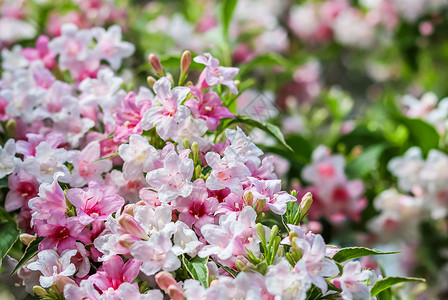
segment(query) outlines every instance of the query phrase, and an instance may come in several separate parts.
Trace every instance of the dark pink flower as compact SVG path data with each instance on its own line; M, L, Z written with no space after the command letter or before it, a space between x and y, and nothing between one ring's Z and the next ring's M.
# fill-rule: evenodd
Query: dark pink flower
M191 94L196 98L189 99L185 102L185 106L189 107L192 112L194 118L199 118L204 119L209 130L213 131L217 128L220 119L225 118L234 118L234 116L227 107L222 106L223 103L219 97L218 94L210 90L205 94L198 88L194 86L189 86Z
M53 68L55 65L55 61L56 53L52 52L48 47L49 40L48 36L42 35L38 38L36 44L36 48L26 48L22 50L22 54L27 60L31 62L37 60L41 60L44 64L46 68Z

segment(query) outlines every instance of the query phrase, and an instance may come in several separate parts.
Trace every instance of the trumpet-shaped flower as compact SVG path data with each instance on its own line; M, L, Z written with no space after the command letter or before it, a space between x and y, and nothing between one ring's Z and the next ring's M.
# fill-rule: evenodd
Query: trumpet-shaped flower
M194 61L201 64L204 64L206 67L203 71L200 76L199 83L201 84L201 88L205 88L216 85L220 84L225 85L230 88L231 93L238 94L237 88L233 79L237 74L239 72L239 68L229 67L223 67L219 66L219 60L215 58L209 53L205 53L204 55L198 56L194 58Z
M144 130L148 130L154 127L161 138L167 140L175 135L181 124L190 114L190 110L185 106L180 104L186 97L190 91L190 89L186 87L176 87L171 90L171 84L168 78L163 77L154 84L153 89L156 95L152 106L144 114L141 122L141 126Z

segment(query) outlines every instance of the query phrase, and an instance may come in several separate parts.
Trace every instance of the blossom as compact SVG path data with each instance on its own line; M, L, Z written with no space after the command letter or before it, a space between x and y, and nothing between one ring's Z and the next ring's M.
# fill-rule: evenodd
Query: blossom
M69 284L65 286L64 291L64 295L66 299L80 300L84 300L86 299L91 300L100 298L100 295L98 291L94 287L92 282L88 280L84 280L80 282L80 286L78 286L74 284Z
M207 125L208 129L212 131L216 130L219 123L220 119L225 118L234 118L234 116L227 107L222 106L222 102L218 95L214 92L210 90L205 94L198 88L194 86L189 86L191 94L195 97L185 101L185 105L191 110L194 118L200 118L205 120Z
M76 254L77 250L67 250L61 253L60 257L55 250L43 250L38 253L38 261L28 264L27 268L34 271L40 271L42 275L41 275L39 279L40 285L44 288L49 288L59 277L66 276L72 276L76 272L76 268L71 262L70 264L70 259Z
M171 90L171 84L168 78L163 77L154 84L153 89L156 95L152 105L145 113L141 121L141 127L145 130L149 130L155 126L157 132L162 139L167 140L175 134L179 128L182 121L184 121L190 114L190 110L185 106L180 104L186 97L190 91L190 89L186 87L176 87Z
M199 247L202 246L202 242L199 241L197 236L195 232L188 227L184 222L178 221L176 223L176 227L173 239L174 243L172 250L177 256L185 253L192 257L196 256L199 251Z
M274 295L283 299L295 299L302 300L306 299L307 292L311 286L311 282L309 278L305 275L300 273L298 274L292 271L289 263L285 261L282 261L270 267L265 277L266 287L270 294Z
M172 151L163 159L163 168L157 169L146 174L146 179L149 184L158 190L160 201L166 203L175 200L178 196L186 197L190 195L193 187L191 181L194 169L194 164L192 159L188 158L183 158L174 151Z
M0 146L0 178L2 178L8 175L17 171L20 166L21 162L21 160L20 159L15 157L16 151L16 145L14 140L13 139L9 139L3 147Z
M40 60L44 63L45 67L50 69L54 67L55 63L56 53L52 52L48 47L49 39L46 35L40 35L36 42L36 48L26 48L22 50L22 54L28 61L32 62L36 60Z
M137 103L135 94L131 92L121 101L119 109L118 107L115 120L116 122L117 128L114 135L114 141L118 142L134 134L142 134L143 130L141 127L141 120L145 112L151 107L152 103L149 99L140 100Z
M97 41L94 51L98 53L101 58L107 60L113 69L117 69L120 67L122 58L125 58L130 56L134 53L135 49L134 45L128 42L121 41L122 37L121 32L121 27L117 25L112 25L114 26L109 27L107 31L101 27L96 27L93 32L93 35Z
M201 74L199 80L202 88L204 88L220 84L225 85L230 88L231 93L238 94L238 91L234 81L233 82L233 77L235 77L239 71L239 68L229 67L219 67L219 60L215 58L209 53L205 53L204 55L198 56L194 58L194 61L201 64L204 64L206 67Z
M143 172L151 172L154 168L154 163L158 160L160 156L157 150L153 146L149 144L148 139L137 134L132 134L129 139L129 144L123 144L119 146L118 151L120 157L124 160L123 171L123 175L125 179L135 179L141 177Z
M74 167L72 171L72 176L70 182L71 186L76 187L80 187L86 184L91 181L104 182L101 174L108 172L112 167L112 162L109 160L100 160L100 145L98 141L94 141L85 146L81 152L77 152L74 159L72 161Z
M21 170L17 175L11 174L8 178L8 183L9 191L6 196L5 201L5 211L12 211L27 206L29 200L37 195L39 187L38 183L34 177Z
M180 261L172 250L172 244L168 235L164 233L155 232L147 241L139 241L134 243L130 248L130 252L134 258L142 262L141 271L149 276L154 274L161 269L165 271L173 271L179 268L181 265Z
M123 82L123 79L114 75L113 71L108 68L104 68L98 71L97 78L85 78L79 85L79 89L82 93L80 98L83 105L100 105L103 109L107 109L111 106L115 105L115 101L113 97L120 89Z
M227 138L229 139L231 144L223 151L225 156L229 151L233 150L232 152L236 153L239 160L245 163L250 162L256 168L260 163L260 156L264 154L241 129L238 126L236 130L226 129L225 132Z
M96 220L105 220L107 216L119 210L124 204L124 199L117 195L109 192L97 182L91 181L89 184L88 188L82 189L77 188L67 190L67 199L76 207L77 215L81 224L86 225Z
M95 274L89 277L89 281L91 281L95 287L104 293L112 294L118 289L121 284L125 282L130 283L137 277L140 269L141 263L135 259L131 259L124 263L121 257L117 255L115 255L104 261L102 265Z
M303 273L309 276L312 283L322 290L325 294L327 290L327 284L324 277L331 277L339 274L339 270L334 261L326 257L326 246L322 236L316 234L311 242L306 240L300 239L296 239L296 246L302 249L302 257L295 266L295 271L298 273Z
M366 270L362 270L359 261L350 261L344 265L342 275L332 280L332 282L337 288L342 289L341 295L342 299L351 299L355 300L370 299L370 290L368 286L365 281L371 278L371 273L374 271Z
M192 190L191 194L187 197L180 197L176 202L176 208L180 213L179 220L185 223L190 227L194 225L198 228L205 224L212 223L214 220L214 213L218 205L218 200L213 197L209 197L203 179L198 179L193 182Z

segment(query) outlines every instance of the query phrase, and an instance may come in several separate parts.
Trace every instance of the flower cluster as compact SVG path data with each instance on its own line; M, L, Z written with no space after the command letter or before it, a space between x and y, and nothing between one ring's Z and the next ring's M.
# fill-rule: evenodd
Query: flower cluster
M173 87L173 77L165 72L159 59L152 54L149 60L160 79L148 78L151 89L141 86L137 93L122 90L124 79L112 71L120 67L122 59L132 54L133 45L121 41L120 28L79 30L74 24L62 26L61 36L53 39L39 38L36 48L2 50L3 71L0 87L2 118L11 137L0 150L0 178L9 177L5 207L8 212L18 212L18 223L23 232L20 240L30 248L37 247L37 256L26 255L17 265L19 282L29 291L43 298L90 299L162 299L166 295L173 299L195 298L204 299L252 298L263 299L305 299L311 296L338 295L344 299L368 299L378 278L373 270L362 269L360 262L338 257L339 249L326 246L322 236L305 230L300 226L312 202L311 193L306 193L301 201L297 201L296 192L286 192L274 171L274 157L264 154L240 128L225 128L226 121L235 117L222 101L238 93L235 77L240 69L221 66L218 60L208 53L194 58L197 63L205 65L195 84L182 85L191 61L191 53L186 51L180 61L181 68L180 85ZM360 191L350 194L351 183L344 178L341 158L331 156L321 147L315 156L315 164L304 171L316 186L325 185L337 201L351 203L359 198ZM278 226L264 226L268 213L281 218L288 225L280 231ZM339 217L341 206L328 213ZM357 210L348 216L355 219ZM317 197L325 199L320 190Z

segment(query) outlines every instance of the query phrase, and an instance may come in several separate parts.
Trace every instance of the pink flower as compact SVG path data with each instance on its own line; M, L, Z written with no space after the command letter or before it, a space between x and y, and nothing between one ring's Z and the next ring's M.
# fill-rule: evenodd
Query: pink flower
M76 207L77 215L81 224L85 225L89 224L95 220L106 220L107 216L119 210L124 204L124 199L118 195L108 192L107 189L102 187L99 183L93 181L89 183L88 188L82 189L77 188L67 190L67 199Z
M193 183L192 193L187 197L183 197L179 198L176 202L176 208L180 213L179 220L185 223L192 228L193 224L198 228L201 228L203 225L213 223L214 219L214 214L218 205L218 200L215 198L209 196L203 180L201 179L196 179Z
M63 277L72 276L76 271L76 267L70 263L71 258L76 254L77 250L67 250L61 253L60 257L55 250L44 250L38 253L38 260L28 265L27 268L34 271L40 271L42 275L41 275L39 279L40 285L44 288L49 288L58 278Z
M132 134L129 139L129 144L123 144L119 146L118 152L120 156L124 161L123 170L123 174L124 178L129 180L141 178L143 176L143 172L149 172L153 170L155 162L160 158L158 151L151 145L149 143L147 138L136 134Z
M99 292L94 287L92 282L88 280L82 280L79 286L73 284L65 286L64 291L64 295L66 299L81 300L95 300L99 298L100 296Z
M233 77L235 77L239 71L239 68L229 67L219 67L219 60L215 58L209 53L205 53L204 55L198 56L194 58L194 61L201 64L204 64L206 67L200 75L199 84L201 88L205 88L216 85L220 84L225 85L230 88L231 93L238 94L238 91L234 81L233 82Z
M370 289L365 281L369 280L372 276L373 271L367 270L362 270L359 261L351 261L344 265L343 271L341 276L336 278L331 281L337 288L342 289L341 295L342 299L351 299L355 300L370 299Z
M40 60L44 63L45 67L50 69L55 66L55 61L56 53L52 52L48 47L49 39L46 35L41 35L37 40L36 44L36 48L26 48L22 50L22 54L28 61L32 62L36 60Z
M109 160L100 160L100 145L98 141L93 141L86 146L81 152L77 152L73 162L72 178L70 182L71 186L76 187L80 187L86 184L91 181L96 181L101 183L105 182L101 174L108 172L112 167L112 162Z
M12 211L21 208L25 206L26 207L29 199L36 197L39 189L39 185L35 178L23 171L19 171L18 175L12 174L8 177L8 183L9 191L5 199L5 207L6 211Z
M164 167L147 173L146 179L149 184L158 190L160 202L167 203L174 200L180 196L187 197L191 194L193 186L191 180L193 174L194 168L193 160L189 158L183 158L174 151L171 151L164 159Z
M199 118L204 119L209 130L215 131L219 123L219 120L223 118L234 118L234 115L230 112L228 108L222 106L222 102L218 95L214 92L210 90L205 94L198 88L194 86L189 86L191 94L196 98L189 99L185 102L185 106L189 107L192 112L194 118Z
M244 255L247 253L246 249L250 249L255 253L259 253L258 242L258 238L256 237L255 222L257 215L252 207L247 206L238 214L234 212L226 215L222 215L219 220L219 225L210 224L202 225L201 232L208 244L202 248L200 252L198 253L199 257L206 257L212 255L216 255L216 257L222 261L228 260L237 255Z
M149 276L154 274L161 269L165 271L173 271L177 269L181 266L181 262L173 252L172 249L172 244L168 235L164 233L156 232L146 241L139 241L134 243L130 248L130 252L134 257L136 259L143 262L141 269L142 272Z
M77 217L66 218L64 213L55 209L50 217L45 220L35 220L34 224L34 228L38 236L45 237L39 244L39 251L46 249L52 249L57 248L59 252L68 249L72 249L76 248L76 241L78 236L84 227L84 225L80 223Z
M159 287L163 290L168 294L172 300L183 300L184 296L182 290L179 285L176 281L171 273L165 271L161 271L163 272L160 272L155 275L155 279Z
M122 37L121 32L121 27L118 25L114 25L109 27L107 31L101 27L96 27L93 31L93 35L97 41L97 44L94 49L98 54L101 58L107 60L113 69L117 69L120 67L122 58L128 57L132 55L135 50L135 46L128 42L121 41Z
M138 275L141 264L142 263L134 259L131 259L124 263L121 257L117 255L114 255L107 260L103 262L102 266L98 270L94 275L90 276L88 280L92 282L95 287L99 289L103 293L112 294L118 289L121 284L125 282L132 283L133 281ZM135 282L134 285L138 285Z
M141 120L145 112L150 108L152 104L150 100L142 100L136 103L136 98L134 93L130 92L122 101L119 108L118 107L115 120L116 122L117 128L114 135L114 141L118 142L134 134L142 135L143 130L141 127Z
M252 185L249 189L252 193L256 201L264 200L267 206L266 211L269 207L269 209L276 214L281 215L285 214L287 207L287 202L294 202L298 200L295 197L284 191L281 191L281 180L264 180L262 181L252 177L249 177L249 180Z
M58 183L58 178L64 175L62 174L64 173L58 172L54 174L53 181L51 184L47 183L42 183L39 188L38 196L30 200L28 204L30 208L34 211L32 216L34 220L44 220L49 218L55 211L59 211L65 214L67 207L66 201L64 193L62 189Z
M12 173L17 172L21 164L22 163L20 159L15 157L16 151L16 145L14 139L9 139L5 144L3 148L0 144L0 178L2 178Z
M228 187L234 193L242 193L242 185L241 181L251 175L249 170L244 163L238 161L237 155L232 151L227 151L226 155L222 158L216 152L208 152L205 156L207 163L212 169L210 175L206 181L206 187L211 190L220 190Z
M322 290L325 295L327 288L327 284L324 277L331 277L339 274L339 270L334 261L326 257L326 245L321 235L315 235L313 240L297 239L296 242L296 246L302 249L303 256L295 266L295 271L298 273L303 273L309 276L312 283Z
M265 276L266 288L271 294L286 300L291 300L298 299L302 300L306 299L307 291L311 288L311 283L309 279L306 275L302 274L298 274L292 271L290 264L286 261L282 261L272 266L271 266Z
M176 135L176 133L179 129L181 124L190 114L190 110L185 106L180 104L186 97L190 91L190 89L186 87L176 87L171 90L171 84L168 78L163 77L154 84L153 89L156 95L157 95L152 106L145 113L141 121L141 127L145 130L149 130L155 126L157 132L162 139L167 140Z

